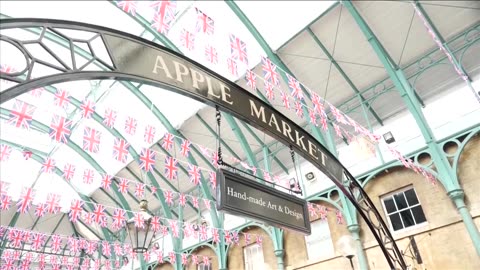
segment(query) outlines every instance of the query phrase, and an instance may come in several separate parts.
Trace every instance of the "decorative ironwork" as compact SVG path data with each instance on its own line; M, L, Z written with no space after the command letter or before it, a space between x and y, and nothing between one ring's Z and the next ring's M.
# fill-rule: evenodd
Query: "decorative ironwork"
M139 43L148 48L160 48L159 45L126 33L102 27L75 22L43 19L4 19L0 25L0 35L1 39L17 47L26 58L27 66L24 70L13 73L0 73L0 78L20 83L0 93L0 104L29 90L34 86L38 87L65 81L87 79L106 79L119 78L128 80L152 83L152 79L142 78L136 75L122 72L117 67L118 62L112 61L112 53L105 40L107 35L116 38L112 41L117 46L117 50L124 49L119 45L127 45L131 42ZM355 207L364 220L376 239L390 266L393 270L397 265L406 270L405 262L388 229L374 205L360 185L348 171L333 157L327 156L341 167L347 178L346 185L337 180L331 168L330 176L338 188ZM5 31L17 28L29 31L33 28L41 29L40 38L33 40L23 40L10 35ZM45 38L47 36L52 39L58 40L68 45L65 49L68 53L59 54L58 47L53 49ZM50 62L44 59L42 55L37 55L29 48L29 44L39 45L50 57ZM70 33L80 33L89 37L80 39L71 36ZM42 66L46 68L42 73L37 73L37 66ZM93 44L99 41L103 44L99 47ZM204 100L208 98L196 96L200 99ZM123 40L128 43L122 43ZM100 51L104 51L103 55Z

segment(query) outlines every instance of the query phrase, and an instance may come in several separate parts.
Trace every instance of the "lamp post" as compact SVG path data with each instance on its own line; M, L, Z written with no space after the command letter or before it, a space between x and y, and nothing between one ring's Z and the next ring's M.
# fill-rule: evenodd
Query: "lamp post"
M337 241L336 246L337 244L337 249L341 254L345 258L349 259L352 270L354 270L354 266L352 260L355 254L356 250L356 245L355 241L351 235L344 235Z
M154 237L155 233L151 227L152 216L148 212L148 202L145 200L141 200L140 203L140 212L139 212L142 217L143 222L142 226L136 226L134 218L128 220L126 225L127 227L127 232L130 243L132 248L134 252L139 253L143 253L147 251Z

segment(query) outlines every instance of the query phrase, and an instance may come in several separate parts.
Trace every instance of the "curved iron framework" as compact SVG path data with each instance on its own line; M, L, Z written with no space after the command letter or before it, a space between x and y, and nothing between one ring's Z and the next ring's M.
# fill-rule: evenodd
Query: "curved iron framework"
M205 103L218 105L220 109L236 116L241 120L249 122L280 141L291 145L288 140L280 136L273 131L265 128L262 123L253 121L249 115L225 104L209 96L153 79L119 69L119 61L112 56L111 43L105 41L107 37L113 37L123 45L135 44L150 48L170 55L202 70L230 88L232 95L235 93L259 104L279 116L292 127L302 131L303 129L258 98L222 77L199 64L159 45L130 34L107 28L83 23L45 19L1 19L0 29L25 28L37 27L42 29L42 34L38 40L28 41L21 41L5 35L0 35L0 39L10 43L19 49L25 57L27 65L25 69L12 74L0 73L0 78L18 83L19 84L0 93L0 104L5 102L33 89L67 81L102 79L114 79L122 81L133 81L162 87L193 98ZM312 157L307 155L298 147L293 147L297 152L326 174L331 179L354 206L365 221L380 246L391 269L401 268L406 269L404 259L384 221L368 196L350 172L329 152L318 142L318 149L324 153L331 162L343 171L346 181L332 171L325 167ZM58 28L65 29L77 30L93 33L94 37L87 41L82 40L90 49L90 59L83 65L77 66L75 59L74 41L57 30ZM70 42L71 65L68 64L41 42L46 30ZM25 45L29 43L38 43L59 63L51 63L34 57ZM41 64L59 72L58 73L33 79L32 72L35 64ZM90 42L99 37L109 54L110 59L103 59L94 52ZM100 64L105 71L87 71L90 65L97 65ZM305 137L317 142L311 135L305 132Z

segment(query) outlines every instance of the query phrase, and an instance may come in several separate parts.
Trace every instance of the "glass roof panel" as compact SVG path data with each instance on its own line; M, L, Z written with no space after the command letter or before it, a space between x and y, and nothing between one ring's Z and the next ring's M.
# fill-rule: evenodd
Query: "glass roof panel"
M253 24L273 50L278 49L284 43L321 14L337 1L250 1L234 1Z

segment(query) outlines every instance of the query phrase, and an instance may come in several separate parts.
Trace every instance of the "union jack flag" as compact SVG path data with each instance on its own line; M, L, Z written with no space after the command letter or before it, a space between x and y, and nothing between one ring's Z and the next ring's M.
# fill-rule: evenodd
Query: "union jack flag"
M169 222L170 227L172 235L174 238L178 238L179 236L178 224L176 220L168 220Z
M186 195L182 193L180 193L179 196L179 205L183 207L186 205Z
M216 172L212 171L210 171L209 174L209 181L213 189L214 188L215 190L216 186Z
M281 97L283 104L286 109L290 109L290 104L288 96L282 91L280 91L281 93Z
M44 173L52 173L55 167L56 161L51 158L47 158L42 165L41 171Z
M88 151L92 153L96 153L99 151L99 147L101 139L101 132L99 132L99 131L89 127L85 127L84 131L83 140L83 150Z
M141 151L139 159L141 169L147 172L151 172L152 171L155 164L156 158L156 152L151 149L145 148L144 147Z
M156 10L155 18L156 16L158 23L159 21L159 26L164 25L168 27L166 30L167 32L162 32L163 34L167 33L170 27L170 23L175 20L175 12L177 4L176 2L168 0L163 0L165 1L153 1L153 3L149 5ZM160 31L157 27L157 31L159 31L160 33Z
M321 206L317 205L319 216L321 220L326 220L327 216L327 212L328 212L326 207L325 206Z
M236 76L238 76L238 69L237 64L235 60L231 58L227 58L227 67L231 75Z
M11 196L6 195L2 195L0 198L0 210L4 211L8 211L10 208L12 204L12 201Z
M83 183L88 184L92 184L94 179L95 174L93 169L86 169L84 170L83 179Z
M103 122L107 127L112 128L113 128L116 120L117 114L118 113L110 108L107 108L105 111Z
M164 138L163 136L162 147L163 148L168 151L172 149L173 147L174 139L174 135L170 133L165 133Z
M302 89L299 82L295 78L291 76L287 73L288 85L291 91L291 95L294 99L301 100L304 98L303 95Z
M136 212L134 215L134 224L136 228L140 228L143 229L145 224L143 216L141 212Z
M67 143L67 137L70 136L71 132L70 125L71 127L72 122L69 120L63 117L56 115L54 115L50 126L50 137L54 140L58 142L65 143Z
M106 219L105 208L105 206L98 204L96 204L93 213L94 217L94 221L98 224L102 223L102 220L105 219Z
M271 62L268 58L262 57L262 66L264 77L264 79L270 82L274 85L278 85L280 84L279 75L277 71L276 70L277 66Z
M142 183L136 183L134 193L136 197L140 197L139 198L144 196L145 194L145 185Z
M105 256L110 257L111 255L111 247L108 241L102 241L102 254Z
M80 251L79 242L78 240L73 237L68 237L67 242L69 251L74 254L76 254Z
M125 132L130 135L134 135L136 132L137 124L137 120L134 118L129 116L126 120L125 123Z
M134 17L136 14L137 5L136 1L126 0L124 1L117 1L117 6L123 10L123 11L127 13L131 13Z
M190 181L196 186L199 184L201 175L199 167L191 164L188 164L188 170Z
M145 262L149 262L151 258L151 255L149 251L147 249L147 251L143 253L143 257L145 261Z
M213 64L217 64L218 62L218 53L216 49L212 46L211 45L207 45L205 48L205 54L207 61Z
M7 123L11 124L18 128L24 128L28 130L33 119L33 115L36 109L36 107L24 102L19 100L15 100L15 102L13 106L13 108L10 112L10 118Z
M256 237L256 243L261 246L263 242L263 240L262 236L258 235Z
M336 108L336 107L329 103L328 104L330 109L335 118L339 123L348 124L342 112Z
M124 209L116 208L112 216L112 226L115 228L120 228L124 226L126 221L126 212ZM118 256L119 254L118 255L116 250L115 252Z
M190 32L185 29L184 28L181 32L180 40L183 46L190 51L194 49L194 46L195 38L194 34Z
M203 264L207 266L211 265L210 264L210 258L207 256L203 256Z
M312 92L311 97L312 103L314 106L314 110L315 110L321 115L325 114L324 109L324 107L321 101L321 97L317 94L318 93Z
M93 213L91 213L85 212L83 218L86 225L93 225L94 220L94 216Z
M256 88L256 74L253 72L249 70L247 70L245 75L245 79L247 83L248 86L253 90L257 89Z
M220 236L218 231L219 230L215 228L211 228L212 234L212 239L213 243L219 243L220 241Z
M344 222L344 218L342 212L340 210L336 210L336 220L337 224L343 224Z
M197 197L191 196L190 196L193 206L193 207L198 208L199 208L199 202Z
M188 255L184 253L181 254L182 265L187 265L188 261Z
M216 167L218 166L219 158L217 150L216 152L215 150L212 154L212 165Z
M176 260L176 254L172 251L170 251L169 254L169 259L171 264L175 264Z
M129 143L128 143L124 140L119 138L115 138L113 150L113 157L118 161L123 162L121 163L126 163L128 155L129 147Z
M19 269L22 270L29 270L30 268L30 266L31 262L27 260L23 260L21 263L21 265Z
M269 182L273 182L272 181L271 175L266 171L263 171L263 176L265 181Z
M197 14L196 31L199 32L207 34L213 34L214 32L214 20L203 12L197 8L195 8Z
M185 139L183 139L183 141L181 145L181 151L180 151L182 155L182 156L187 157L189 156L191 146L191 142Z
M264 82L265 88L266 96L268 100L274 100L275 95L274 94L274 88L273 84L272 84L267 81Z
M12 148L8 145L4 144L0 144L0 161L2 161L3 162L8 160L12 151Z
M248 59L247 52L246 43L241 40L237 37L232 34L230 34L229 39L230 37L230 42L231 54L232 58L244 63L248 66Z
M68 181L70 181L74 176L76 168L75 165L71 164L65 164L63 171L63 178Z
M338 137L343 137L340 127L336 124L334 122L333 125L335 132Z
M81 103L80 108L82 112L82 118L84 118L89 119L95 111L95 103L91 100L84 100L82 104Z
M4 264L3 264L1 269L4 270L16 269L15 268L15 261L13 259L6 257L4 257L3 260ZM6 252L5 250L4 255Z
M317 214L315 210L314 204L312 203L308 203L307 205L310 217L311 216L317 216Z
M90 241L89 241L87 245L87 246L86 250L85 250L87 254L92 255L96 250L97 246L96 242Z
M167 204L172 205L173 203L173 192L169 190L165 190L164 192L165 200Z
M244 233L245 245L249 245L251 240L251 235L247 233Z
M300 102L296 101L298 102L295 102L295 111L297 116L301 118L303 118L303 106Z
M39 250L43 247L45 239L45 235L41 233L36 233L32 235L32 239L31 244L32 242L32 249L35 250Z
M175 158L167 156L165 160L165 173L166 175L170 180L177 179L178 173L178 162Z
M52 235L51 250L54 253L58 253L60 251L62 243L62 238L58 235ZM56 256L52 256L49 258L55 257L56 260Z
M84 204L83 201L76 199L74 199L71 203L69 215L69 220L74 223L78 221L79 217L81 217L83 204Z
M194 265L198 265L199 263L198 255L194 254L191 255L192 261L192 262Z
M61 197L59 194L49 193L47 196L46 205L48 214L49 213L56 214L60 209L60 201Z
M160 217L156 216L153 216L151 220L151 228L153 232L157 233L160 229Z
M66 109L68 105L70 102L69 94L66 90L58 89L54 95L54 104L59 107Z
M15 248L20 248L24 239L23 232L19 230L10 230L8 237L9 237L9 240ZM20 258L15 258L17 256L15 256L16 254L14 253L14 259L17 260ZM18 257L19 257L20 254L18 252Z
M112 176L107 174L104 174L102 177L101 183L101 187L106 190L110 190L111 185L112 181Z
M157 30L159 33L164 35L168 34L168 33L170 29L172 21L173 23L173 18L169 16L165 16L161 14L155 14L153 19L154 21L154 23L150 26ZM164 1L160 1L158 2L162 2Z
M144 140L145 142L149 144L152 144L155 137L156 130L155 127L151 126L152 125L148 125L145 127Z
M314 110L310 109L308 109L309 113L309 115L310 121L313 125L318 126L316 114Z
M120 178L118 187L118 191L123 194L127 193L128 190L129 180L125 178Z
M320 119L320 123L323 130L326 131L328 130L328 126L327 119L325 116L321 115Z
M200 226L200 231L199 233L201 240L206 240L208 237L208 230L206 226Z

